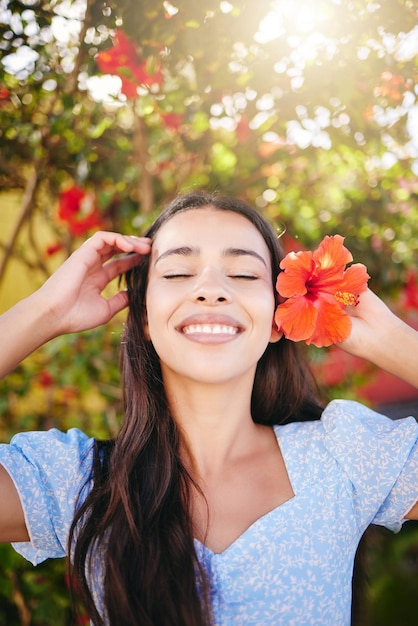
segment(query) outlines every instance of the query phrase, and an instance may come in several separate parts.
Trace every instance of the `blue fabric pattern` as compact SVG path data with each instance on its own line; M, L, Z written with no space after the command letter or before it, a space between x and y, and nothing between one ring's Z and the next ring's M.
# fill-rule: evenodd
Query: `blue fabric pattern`
M198 557L208 573L216 626L349 626L351 613L351 579L355 552L364 529L371 523L383 525L396 532L400 529L406 514L418 499L418 425L414 418L392 421L355 402L334 400L325 409L321 421L277 426L275 430L295 496L259 519L223 552L217 555L195 539L195 546ZM22 501L31 542L14 544L15 549L34 564L47 558L65 556L68 533L78 493L90 474L93 441L76 428L66 434L53 430L46 433L28 433L15 436L10 445L0 445L0 461L11 475ZM91 584L96 600L102 602L101 582L103 578L101 554L97 553L94 559L94 576Z

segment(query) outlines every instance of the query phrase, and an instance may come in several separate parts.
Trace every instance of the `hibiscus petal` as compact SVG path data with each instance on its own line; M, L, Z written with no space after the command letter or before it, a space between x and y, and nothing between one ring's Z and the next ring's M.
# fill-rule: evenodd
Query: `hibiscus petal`
M346 264L352 261L352 256L348 249L343 246L344 238L338 234L334 236L325 236L318 248L314 251L313 256L316 264L315 277L311 284L312 289L316 292L321 291L332 293L339 289L339 284L343 277Z
M282 296L288 298L296 296L302 296L307 293L307 289L306 284L311 277L315 267L311 251L300 251L299 253L291 252L281 261L280 266L283 272L278 275L276 286L278 293Z
M365 265L358 263L350 266L344 273L343 279L338 289L343 292L347 292L354 295L364 292L367 288L367 282L370 277L368 273Z
M287 338L293 341L298 341L305 340L310 337L315 328L318 312L312 301L302 296L289 299L285 302L277 307L275 314L275 321L279 330L281 330Z
M326 347L344 340L350 335L352 325L350 317L332 297L319 297L315 303L318 313L315 328L311 335L306 341L307 345L312 344L318 347Z
M316 263L320 265L321 269L325 271L329 269L336 271L344 269L347 264L353 260L353 258L349 250L343 245L344 241L344 237L337 235L332 236L325 236L318 247L313 253L313 257Z

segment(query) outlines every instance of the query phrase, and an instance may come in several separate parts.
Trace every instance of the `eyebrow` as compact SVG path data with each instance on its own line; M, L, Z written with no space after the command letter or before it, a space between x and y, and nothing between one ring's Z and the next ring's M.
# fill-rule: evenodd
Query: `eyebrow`
M171 248L162 253L155 261L154 266L160 261L169 256L177 255L180 256L198 256L201 250L197 247L185 246L175 248ZM250 249L229 247L222 251L222 256L229 257L250 256L255 258L262 262L267 268L267 265L263 257L256 252Z
M160 261L169 256L175 255L182 256L197 256L199 253L199 248L195 247L185 246L181 246L183 247L171 248L162 253L155 261L154 266Z
M224 250L222 254L227 257L230 256L236 257L243 256L251 256L259 260L267 267L267 265L263 257L256 252L250 249L236 248L231 247Z

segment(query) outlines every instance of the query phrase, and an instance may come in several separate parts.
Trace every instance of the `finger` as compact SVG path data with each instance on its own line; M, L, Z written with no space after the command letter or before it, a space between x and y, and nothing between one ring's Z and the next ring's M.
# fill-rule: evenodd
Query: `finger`
M106 263L104 267L107 273L108 279L110 281L116 277L126 272L142 262L143 256L142 254L133 253L125 256L113 259Z
M96 233L77 250L72 255L82 261L84 266L97 269L99 264L103 266L114 257L124 253L149 254L151 247L151 240L147 238L130 237L113 233L100 231ZM130 262L127 262L126 269L122 269L112 274L113 277L130 268Z
M122 247L107 247L97 251L100 255L100 260L101 264L105 264L116 256L124 253L125 252L129 254L119 257L122 259L121 268L114 276L128 270L139 262L141 257L144 255L149 254L151 249L150 240L144 238L140 240L134 241L132 245L125 247L127 249L122 249ZM115 264L119 265L118 259L115 259Z
M120 291L109 299L108 303L110 315L109 320L117 313L124 309L128 304L128 296L126 291Z
M83 244L89 246L98 252L102 257L108 254L112 255L121 253L134 251L140 253L145 253L149 252L151 244L151 239L144 237L128 236L113 232L107 231L98 231Z
M121 245L107 246L102 249L98 251L103 261L107 260L111 258L116 255L119 255L125 253L135 253L141 255L149 254L151 249L151 241L147 239L132 238L133 240L132 242L130 241L124 246Z

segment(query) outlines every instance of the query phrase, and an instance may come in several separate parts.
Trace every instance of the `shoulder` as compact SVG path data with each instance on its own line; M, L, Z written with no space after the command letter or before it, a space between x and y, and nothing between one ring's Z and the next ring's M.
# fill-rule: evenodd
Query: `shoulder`
M338 486L333 493L341 501L344 493L351 502L359 527L363 530L373 520L395 530L399 529L402 518L417 500L418 465L418 422L412 417L396 420L388 418L357 402L337 400L331 402L324 410L321 420L314 422L289 424L276 430L280 446L284 450L287 466L302 483ZM390 503L383 517L384 502Z
M366 478L378 480L379 484L393 484L394 477L400 473L418 438L418 422L412 417L397 420L393 420L357 402L341 400L334 400L327 405L319 421L290 424L282 427L276 427L276 434L281 445L302 457L306 463L315 463L315 459L332 459L354 484L362 484Z
M386 448L399 452L404 448L410 449L415 443L418 433L418 424L413 417L396 420L391 419L358 402L342 400L334 400L325 408L320 422L322 427L325 440L331 446L334 451L343 451L346 447L354 448L360 453L366 449L370 451L379 448Z
M302 438L307 437L332 437L336 439L345 439L352 440L353 437L373 436L377 437L381 436L386 437L392 434L396 436L403 431L413 436L417 433L418 427L416 420L412 417L408 417L395 421L384 415L379 413L359 402L346 400L332 400L324 409L320 420L308 422L297 422L282 426L275 426L276 433L288 434Z
M47 431L36 431L21 433L14 436L7 447L10 451L18 453L29 459L37 460L46 459L49 463L53 459L60 463L74 462L76 458L81 462L91 450L95 440L77 428L73 428L65 432L59 430L54 428Z
M11 445L15 445L37 443L41 443L54 445L56 444L71 447L79 447L84 445L88 441L92 441L92 438L89 438L87 434L77 428L72 428L65 432L52 427L51 429L44 431L35 431L21 432L13 436L10 443Z
M78 429L74 428L65 433L55 429L45 431L20 433L14 436L9 444L0 445L0 460L14 480L16 486L20 492L25 491L25 486L36 483L47 486L49 490L61 489L66 485L67 489L79 487L82 482L86 480L91 472L94 444L95 440Z
M323 445L335 458L341 461L345 458L353 459L365 455L365 462L370 454L369 459L385 451L392 456L409 452L416 442L418 435L418 422L412 417L397 420L393 420L379 413L360 403L349 400L334 400L325 407L320 420L311 422L298 422L274 428L279 439L290 440L297 446Z
M342 467L350 476L354 484L371 483L378 485L383 489L390 488L400 473L415 447L418 437L418 423L413 417L409 417L397 420L393 420L374 411L357 402L339 401L333 401L324 412L322 419L324 434L324 443L330 452Z

